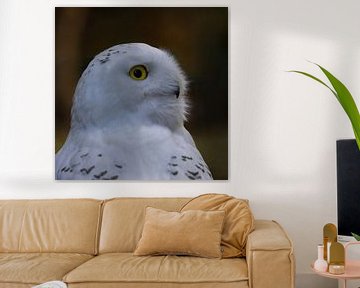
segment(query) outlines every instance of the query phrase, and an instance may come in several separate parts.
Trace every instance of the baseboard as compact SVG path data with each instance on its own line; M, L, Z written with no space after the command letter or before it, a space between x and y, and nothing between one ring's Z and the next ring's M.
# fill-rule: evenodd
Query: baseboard
M301 274L297 274L296 277L296 288L338 288L338 280L322 277L312 273L303 273Z

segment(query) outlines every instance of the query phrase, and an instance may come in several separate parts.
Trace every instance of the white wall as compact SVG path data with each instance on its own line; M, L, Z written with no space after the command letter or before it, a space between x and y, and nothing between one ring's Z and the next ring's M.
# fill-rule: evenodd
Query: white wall
M297 261L298 287L335 287L335 283L325 281L311 274L309 265L316 255L316 244L320 242L322 226L328 222L336 222L336 182L335 139L353 137L349 122L338 104L326 89L300 76L284 72L291 69L301 69L321 75L308 60L320 63L344 81L360 103L360 16L360 2L356 0L313 0L291 1L284 0L184 1L150 1L154 6L183 5L194 6L211 5L230 6L230 110L230 181L211 183L116 182L112 183L54 182L54 6L121 5L133 6L135 1L95 0L69 1L29 0L1 0L0 9L0 198L53 198L84 197L105 198L119 196L192 196L208 192L226 193L245 198L249 198L256 217L278 220L286 228L294 242ZM149 0L136 1L136 6L149 5Z

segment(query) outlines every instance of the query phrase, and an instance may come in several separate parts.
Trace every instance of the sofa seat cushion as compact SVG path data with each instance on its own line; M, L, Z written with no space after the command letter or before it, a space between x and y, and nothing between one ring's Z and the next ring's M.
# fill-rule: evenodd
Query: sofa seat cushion
M78 267L64 277L64 281L68 283L94 283L103 282L146 283L213 283L211 282L220 283L247 282L248 276L247 265L244 259L237 258L231 259L210 259L197 257L183 256L135 256L130 253L111 253L98 256Z
M32 284L38 284L53 280L61 280L63 276L78 266L92 258L93 256L85 254L61 253L0 253L0 285L5 283Z

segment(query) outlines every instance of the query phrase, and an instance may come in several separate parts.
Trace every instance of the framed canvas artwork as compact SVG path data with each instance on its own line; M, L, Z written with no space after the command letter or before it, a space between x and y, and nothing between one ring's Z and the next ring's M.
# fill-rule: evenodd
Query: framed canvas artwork
M55 13L55 104L56 145L55 150L55 179L60 180L124 180L188 181L205 180L228 180L228 7L57 7Z

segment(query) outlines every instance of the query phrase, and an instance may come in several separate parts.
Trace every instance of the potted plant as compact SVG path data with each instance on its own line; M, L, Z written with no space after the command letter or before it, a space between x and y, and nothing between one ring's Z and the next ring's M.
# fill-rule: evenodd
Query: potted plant
M358 149L360 150L360 116L359 111L353 98L351 94L345 85L332 74L328 70L315 63L325 75L331 84L332 88L324 82L318 78L306 72L296 70L288 71L304 75L320 83L329 89L339 102L341 106L342 106L350 121L353 129ZM360 235L353 233L351 233L354 238L358 241L360 241Z

